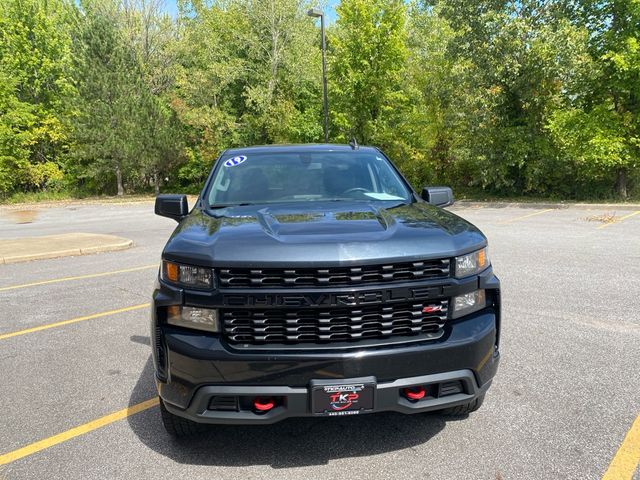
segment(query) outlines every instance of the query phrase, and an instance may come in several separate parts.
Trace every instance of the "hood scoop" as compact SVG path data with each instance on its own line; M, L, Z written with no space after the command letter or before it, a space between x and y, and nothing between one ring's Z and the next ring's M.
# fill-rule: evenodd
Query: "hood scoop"
M283 241L287 239L293 240L297 237L331 238L335 240L341 238L345 240L363 240L368 237L378 238L388 232L394 224L393 218L371 205L345 206L338 208L318 208L302 213L292 210L273 208L261 209L256 215L266 234Z

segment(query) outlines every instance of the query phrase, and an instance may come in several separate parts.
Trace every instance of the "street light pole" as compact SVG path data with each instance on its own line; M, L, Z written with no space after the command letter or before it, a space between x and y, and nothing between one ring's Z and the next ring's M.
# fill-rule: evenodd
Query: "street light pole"
M328 129L328 103L327 86L326 63L326 55L325 26L325 17L322 10L317 8L313 8L307 11L308 16L316 18L320 17L321 29L321 39L322 61L322 71L323 93L324 124L324 140L327 144L329 140Z

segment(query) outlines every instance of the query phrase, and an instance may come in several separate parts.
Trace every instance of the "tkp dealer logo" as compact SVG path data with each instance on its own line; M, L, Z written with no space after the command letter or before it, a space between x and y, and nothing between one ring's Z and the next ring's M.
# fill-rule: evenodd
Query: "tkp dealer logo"
M340 386L333 386L324 388L325 393L329 396L330 401L329 405L333 411L340 411L352 408L357 406L358 400L360 396L359 392L365 387L362 385L344 385Z
M346 415L356 415L364 412L373 410L375 386L375 380L368 383L350 383L327 385L318 385L312 387L312 411L317 415L339 416Z

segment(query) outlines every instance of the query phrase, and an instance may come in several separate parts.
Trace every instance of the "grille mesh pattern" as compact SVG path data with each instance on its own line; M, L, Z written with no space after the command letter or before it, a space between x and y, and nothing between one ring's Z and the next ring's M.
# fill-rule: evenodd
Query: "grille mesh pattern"
M240 268L219 269L219 280L221 288L235 288L308 287L358 285L364 284L422 280L436 278L445 278L449 276L450 267L448 259L435 260L352 267L318 268L295 268L291 269L277 268L258 269Z
M223 331L229 342L255 344L278 343L297 343L347 341L353 341L371 338L376 339L396 336L417 335L423 333L434 333L442 328L447 317L448 300L438 300L427 305L420 303L403 303L345 308L334 308L320 309L316 308L294 309L234 309L222 310ZM430 307L431 313L422 313L425 306Z

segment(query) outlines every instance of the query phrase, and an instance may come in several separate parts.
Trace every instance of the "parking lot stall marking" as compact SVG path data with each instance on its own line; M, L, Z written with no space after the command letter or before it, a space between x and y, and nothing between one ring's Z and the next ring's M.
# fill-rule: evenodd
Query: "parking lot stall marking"
M597 227L597 229L602 229L610 226L616 224L620 223L625 220L634 216L640 214L640 210L639 210L624 216L618 219L608 223L605 223Z
M553 209L544 209L546 210L539 211L529 214L502 221L497 222L497 224L506 224L511 223L528 218L546 213L555 210Z
M151 303L145 303L114 310L107 311L62 321L21 330L2 334L0 334L0 340L2 340L30 333L58 327L83 321L103 317L140 309L149 307Z
M23 284L8 286L4 287L0 287L0 292L24 288L50 284L68 281L78 280L102 277L116 274L134 272L154 268L158 268L158 264L152 264L136 267L112 271L75 276L66 277L48 280L34 282Z
M640 462L640 415L638 415L616 453L602 479L605 480L631 480Z
M13 451L0 455L0 466L10 463L33 454L105 426L156 406L159 402L158 396L104 416L97 419L44 439L33 443Z

